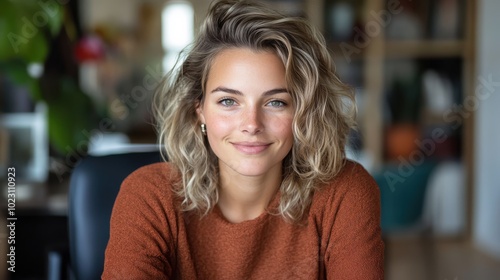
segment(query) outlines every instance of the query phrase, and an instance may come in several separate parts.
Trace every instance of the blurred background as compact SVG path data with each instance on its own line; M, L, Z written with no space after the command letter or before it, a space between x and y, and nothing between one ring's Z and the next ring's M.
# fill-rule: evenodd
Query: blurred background
M340 78L354 88L359 112L359 129L352 132L347 150L349 157L363 164L380 185L382 205L382 227L386 244L386 279L500 279L500 113L500 35L498 31L500 2L495 0L268 0L264 2L287 14L306 18L323 32ZM20 221L16 228L17 252L16 273L7 274L6 253L0 256L0 279L45 279L47 249L67 246L67 199L69 179L78 160L88 155L106 154L135 145L153 144L157 142L150 107L152 95L165 73L172 68L180 51L193 40L210 3L206 0L177 1L159 0L5 0L0 3L0 166L2 206L7 206L7 167L16 167L16 215ZM0 231L0 248L7 253L7 232L4 226Z

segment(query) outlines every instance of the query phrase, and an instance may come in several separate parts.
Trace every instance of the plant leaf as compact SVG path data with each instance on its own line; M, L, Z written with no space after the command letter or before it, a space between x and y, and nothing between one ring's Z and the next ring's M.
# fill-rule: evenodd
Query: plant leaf
M95 114L90 98L79 89L74 80L67 78L62 78L59 82L59 91L58 98L51 99L49 103L49 135L52 145L59 153L64 154L76 150L80 153L81 147L87 147L89 143L89 132L92 128L93 118Z
M28 72L26 63L21 60L13 60L8 62L0 63L0 72L7 76L15 85L27 87L34 101L38 101L42 99L40 89L39 83L38 79L31 77Z

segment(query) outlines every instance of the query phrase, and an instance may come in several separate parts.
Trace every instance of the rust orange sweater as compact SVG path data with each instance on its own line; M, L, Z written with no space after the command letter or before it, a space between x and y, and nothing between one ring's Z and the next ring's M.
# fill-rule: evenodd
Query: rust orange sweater
M314 194L311 206L304 223L295 225L285 222L281 216L264 213L255 219L236 224L227 221L216 205L207 216L200 218L195 215L179 211L180 200L171 192L173 167L167 163L158 163L141 168L130 175L123 183L112 213L110 238L106 251L103 279L297 279L383 279L383 243L381 239L379 193L376 183L360 165L348 161L344 168L332 182ZM276 207L279 202L279 192L271 202L269 207Z

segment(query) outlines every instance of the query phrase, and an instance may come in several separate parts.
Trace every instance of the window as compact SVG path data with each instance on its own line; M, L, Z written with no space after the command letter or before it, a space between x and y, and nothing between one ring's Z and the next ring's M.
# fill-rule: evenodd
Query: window
M192 5L188 2L184 1L171 1L167 3L162 12L162 44L165 54L163 61L163 68L166 73L174 66L178 56L182 49L192 42L193 38L193 29L194 13Z

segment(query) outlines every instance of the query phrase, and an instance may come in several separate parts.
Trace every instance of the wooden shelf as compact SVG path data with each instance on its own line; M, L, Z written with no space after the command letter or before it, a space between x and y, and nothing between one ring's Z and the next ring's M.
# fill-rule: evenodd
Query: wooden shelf
M430 40L426 40L422 41L385 41L383 44L384 57L388 59L401 58L446 58L463 56L465 49L465 45L463 41L457 40L452 41ZM333 55L334 60L347 60L346 55L343 53L350 50L343 50L341 47L342 42L331 42L327 45ZM350 53L348 62L353 61L362 60L366 58L366 51L363 49L359 49L359 52L354 53ZM353 46L353 43L348 43L349 45Z
M415 61L415 65L422 65L422 70L437 68L432 61L428 63L421 60L452 59L458 58L463 64L452 75L457 76L459 89L464 97L470 94L473 58L473 36L475 2L471 0L465 0L459 3L461 12L459 16L462 37L455 39L426 39L434 33L433 11L442 7L429 0L405 4L401 3L401 7L405 8L416 17L421 24L422 38L404 40L392 39L386 33L388 25L379 26L378 32L373 31L373 23L381 23L374 17L374 13L382 14L388 7L388 0L361 0L362 6L350 3L357 21L349 23L365 32L364 40L355 40L361 37L351 36L354 40L342 41L328 40L328 47L335 63L341 67L349 67L345 72L359 80L364 92L364 107L359 119L361 131L363 136L363 149L373 156L375 165L383 163L383 141L384 111L383 107L385 95L392 82L393 73L386 67L391 60L404 59ZM341 2L341 0L313 0L304 1L308 17L316 25L325 33L329 23L328 14L324 10L333 4ZM420 123L425 126L444 126L449 124L443 115L424 112ZM359 34L359 29L353 30L354 35ZM371 33L366 28L372 28ZM453 116L454 120L460 116Z
M328 43L328 48L332 54L334 61L339 60L346 60L347 62L356 61L364 59L364 57L365 49L361 48L356 48L356 52L348 53L351 51L348 49L346 49L345 45L344 45L344 49L342 48L342 44L346 44L350 46L356 46L351 42L347 42L333 41Z
M464 45L463 41L457 40L444 41L438 40L426 40L422 41L385 41L384 48L386 58L429 58L438 57L442 58L463 56L464 50Z

